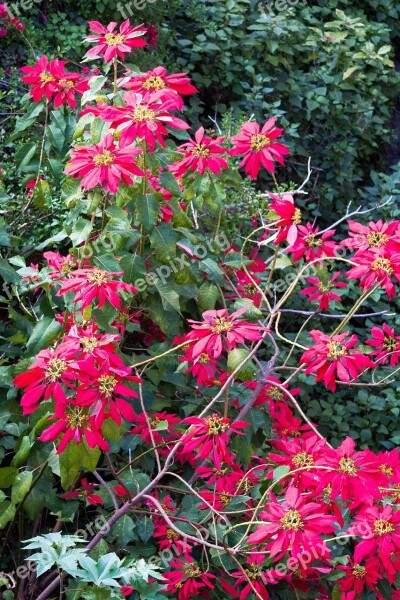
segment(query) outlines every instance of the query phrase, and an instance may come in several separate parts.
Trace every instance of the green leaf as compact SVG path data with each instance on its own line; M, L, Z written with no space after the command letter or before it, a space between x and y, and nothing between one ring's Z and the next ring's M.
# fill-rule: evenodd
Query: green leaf
M0 274L2 278L3 278L5 282L18 283L21 281L21 278L18 274L9 264L4 258L0 257Z
M249 351L240 347L229 352L227 364L228 370L232 373L240 366L249 355ZM257 370L254 364L249 360L235 376L235 378L241 381L245 381L252 380Z
M159 203L155 196L151 194L144 195L136 196L135 203L138 218L141 225L147 230L152 229L156 224L159 211Z
M96 76L92 77L89 81L89 90L85 91L82 97L81 101L82 105L90 101L95 100L97 96L102 95L99 92L107 81L107 77L99 75L101 76Z
M163 308L167 311L175 311L181 314L179 296L177 292L173 289L170 283L163 283L159 278L154 285L161 297L162 303Z
M32 471L21 471L16 477L14 483L12 487L11 496L11 501L15 504L19 504L25 497L28 493L32 485L33 475Z
M51 317L43 317L35 326L29 339L26 348L29 356L36 355L41 350L49 347L56 338L61 329L60 323Z
M152 536L154 532L154 527L152 519L146 516L145 516L137 520L136 529L139 536L141 540L146 544Z
M286 466L280 466L273 470L273 482L275 482L279 480L289 473L290 471L290 467L285 465Z
M179 185L175 177L169 171L165 170L159 175L161 186L172 194L177 197L181 197L182 195Z
M15 505L9 501L0 502L0 529L4 529L5 526L11 521L12 521L15 515L16 509Z
M200 262L200 269L205 271L208 276L209 280L220 284L224 284L224 273L215 261L209 258L207 258Z
M13 466L18 467L26 462L26 460L29 455L32 445L33 445L28 435L23 435L20 446L18 450L13 458L12 463Z
M4 468L0 468L0 488L6 488L11 487L18 473L18 469L14 467L2 467Z
M198 293L198 302L200 311L203 312L207 310L213 310L220 295L217 287L212 283L208 282L204 282L200 287Z
M150 236L150 245L156 250L157 256L161 261L167 262L176 256L176 245L179 237L170 224L164 223L153 229L153 230Z
M75 442L70 442L64 451L60 455L60 464L61 484L64 490L68 488L74 480L81 468L86 469L92 472L94 471L96 467L101 454L101 451L97 448L89 448L85 441L77 445Z
M35 154L37 149L37 144L34 142L29 142L20 147L18 151L14 154L14 160L18 171L22 170L28 165Z
M134 254L127 254L119 261L121 270L124 272L123 280L128 283L133 284L138 279L143 277L146 273L146 269L144 261L142 257L138 255Z
M91 222L83 218L79 218L74 225L72 231L69 236L75 248L83 242L88 241L89 236L93 228L93 226Z

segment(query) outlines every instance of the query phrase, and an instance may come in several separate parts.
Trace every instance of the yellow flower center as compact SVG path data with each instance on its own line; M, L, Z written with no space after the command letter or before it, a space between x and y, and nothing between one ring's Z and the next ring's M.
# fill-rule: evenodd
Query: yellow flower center
M320 292L325 293L329 292L330 290L333 286L333 285L330 281L325 284L322 282L321 281L318 285L318 289Z
M365 577L366 573L366 568L356 563L355 563L353 568L352 571L352 575L356 577L357 578L362 579Z
M332 358L333 360L337 360L342 356L346 355L348 353L346 347L343 345L337 342L332 341L327 344L328 349L329 351L327 355L328 358Z
M222 317L220 318L216 318L214 327L212 328L212 332L215 333L219 334L226 331L230 331L231 330L233 326L232 322L225 318L226 317Z
M350 474L348 475L355 476L357 473L357 471L354 460L350 458L343 457L339 462L339 468L340 472Z
M177 539L179 538L179 534L172 529L167 529L166 535L167 539Z
M204 353L202 353L199 357L199 361L197 361L201 364L206 364L210 362L210 358L208 354Z
M295 225L299 225L301 222L302 214L300 209L296 208L294 213L293 220L293 221Z
M94 164L98 167L103 165L108 166L114 163L115 159L115 157L110 151L106 150L104 150L102 154L94 155L93 160Z
M244 571L249 579L254 580L258 579L261 575L260 567L257 565L251 565L249 568L244 570Z
M374 533L380 537L389 533L391 533L395 531L395 529L393 525L386 520L382 519L379 519L374 522Z
M293 530L298 531L304 524L301 519L300 513L296 510L291 509L286 512L284 517L279 520L284 530Z
M283 399L284 395L276 386L271 386L266 392L268 396L275 400L281 401Z
M294 456L292 460L293 464L298 468L303 467L309 467L313 465L314 464L314 460L312 455L306 453L305 451Z
M206 145L202 143L197 145L191 150L192 154L198 158L208 158L210 155L210 151L206 146Z
M85 408L81 407L75 407L67 409L66 421L69 428L72 429L79 427L87 428L89 421L89 417L87 413Z
M111 397L118 382L118 381L114 376L110 375L105 375L107 376L103 376L98 379L100 392L107 398Z
M370 247L379 247L385 244L389 241L389 237L385 234L381 232L372 232L368 234L367 239Z
M392 476L393 474L393 468L387 465L383 464L379 466L379 468L384 474L388 476Z
M72 266L70 262L66 259L62 262L61 267L61 273L64 275L69 275L72 271Z
M98 345L98 340L94 337L89 337L91 338L84 336L80 341L84 350L84 351L89 353L93 351Z
M126 37L120 34L107 33L105 36L105 40L108 46L116 46L123 43Z
M383 258L379 257L381 258L376 259L371 265L371 269L375 271L380 270L384 272L389 275L390 275L395 271L392 267L389 259Z
M208 427L208 435L218 435L226 431L229 427L229 423L225 422L222 417L213 416L206 419L205 418L205 422Z
M197 567L191 566L190 564L184 571L185 575L186 575L189 577L199 577L202 575L202 571Z
M143 88L148 89L153 89L157 91L166 87L166 85L163 79L159 76L150 76L142 85Z
M42 72L40 75L40 78L41 82L46 83L55 81L55 78L50 74L46 72Z
M158 418L154 418L148 417L148 421L151 429L156 429L161 422L161 420L157 417Z
M251 136L250 147L252 151L256 152L260 152L266 146L270 145L271 141L268 137L262 134L256 134L258 135L253 135Z
M104 284L109 281L109 277L107 273L99 269L95 269L89 273L87 277L88 281L95 284L95 285L100 286Z
M156 112L143 105L139 105L134 109L133 116L134 121L138 123L144 121L154 121L156 116Z
M73 88L74 86L74 82L70 80L65 79L61 79L60 81L59 79L59 83L65 85L70 88Z
M396 351L399 345L398 341L391 337L385 335L384 339L383 344L382 344L387 352L391 352Z
M231 499L231 495L227 493L221 493L219 497L220 502L226 507L229 503Z
M304 241L310 248L313 247L318 247L322 246L322 239L319 239L315 240L316 234L311 234L307 236Z
M67 368L67 364L64 360L57 358L53 358L49 360L48 366L45 372L45 375L48 380L53 383L60 379L61 375Z
M253 296L257 294L258 290L257 289L254 285L250 284L245 284L243 287L244 290L246 294Z

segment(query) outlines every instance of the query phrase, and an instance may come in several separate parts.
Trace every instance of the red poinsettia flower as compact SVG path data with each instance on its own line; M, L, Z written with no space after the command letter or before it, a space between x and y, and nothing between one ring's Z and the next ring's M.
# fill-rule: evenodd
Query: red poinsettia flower
M201 599L208 600L209 596L208 590L213 590L215 586L213 585L211 580L216 579L216 576L201 570L196 564L190 556L187 561L175 558L170 563L170 567L176 570L163 573L163 577L168 581L167 590L176 595L178 600L190 600L194 597L201 596Z
M119 365L115 356L112 361L97 362L91 357L86 360L77 363L79 367L77 377L81 382L77 391L77 401L83 406L90 406L90 413L93 417L97 428L101 427L105 419L110 418L120 425L123 418L133 423L136 417L133 407L125 398L138 398L138 394L125 384L129 382L141 383L141 378L131 375L133 369L124 365L119 358Z
M351 500L351 506L357 506L362 503L367 504L372 504L374 500L381 497L379 487L385 483L385 477L379 466L376 455L367 450L356 452L354 440L348 436L337 449L326 449L324 457L317 463L332 469L327 471L323 470L319 472L321 490L329 487L331 500L336 500L339 495L343 503Z
M307 468L307 470L299 471L293 475L292 482L301 487L316 487L320 473L317 469L312 469L315 465L320 464L319 461L324 458L327 446L326 441L315 435L306 438L302 438L293 440L272 440L271 443L281 454L269 453L269 459L273 461L278 465L284 465L289 466L291 471L298 469Z
M50 100L57 91L57 82L59 75L60 61L56 59L49 61L48 56L42 55L34 66L25 66L20 69L24 75L20 79L25 83L32 86L30 94L35 102L38 102L45 96L47 100ZM60 64L65 64L65 61Z
M112 61L116 56L124 60L125 54L133 52L133 48L137 48L144 47L147 43L143 38L146 32L146 28L142 26L131 27L129 19L123 22L118 30L116 30L117 22L111 22L105 27L96 21L88 21L89 29L95 34L87 37L84 41L95 42L97 45L86 53L84 57L93 58L103 55L106 63Z
M116 193L121 182L127 185L133 185L133 176L144 176L143 170L139 169L135 162L135 156L142 152L140 148L134 147L119 147L115 144L113 134L109 133L103 138L99 144L95 144L91 146L76 146L71 152L71 157L64 171L65 173L70 175L75 178L82 178L81 185L84 189L88 190L100 185L105 191L109 192Z
M43 256L46 260L50 269L50 275L52 279L56 280L63 279L67 277L71 274L73 270L77 268L78 263L71 254L64 256L57 252L48 251L43 254Z
M184 105L180 96L193 94L198 92L197 88L192 85L189 78L186 73L179 73L167 74L167 69L163 67L159 66L141 75L132 75L122 86L138 93L144 94L150 92L150 93L162 91L162 98L172 100L175 104L176 110L182 110Z
M357 266L353 267L344 274L350 279L360 279L359 285L365 292L376 285L385 289L389 299L393 298L396 293L395 287L393 283L393 277L400 283L400 253L394 253L386 247L382 247L374 250L367 251L357 257Z
M342 600L356 600L366 587L375 592L378 580L382 578L379 572L380 568L379 560L375 557L372 556L366 560L365 565L362 565L349 558L349 564L345 566L340 565L336 568L344 572L344 577L338 581L339 587L342 594Z
M222 136L214 139L206 136L204 127L200 127L195 134L195 139L185 143L177 148L177 151L184 154L184 158L170 165L169 169L176 177L180 178L189 171L196 172L203 174L207 169L216 174L220 174L222 168L228 168L228 164L226 160L220 156L228 151L220 145L226 139Z
M61 296L73 291L75 294L73 303L81 302L81 308L83 309L91 304L94 299L98 299L98 308L102 308L106 301L116 308L121 308L121 301L117 292L122 290L137 293L137 288L120 280L115 280L112 278L122 276L124 272L109 272L103 271L97 268L86 268L74 271L70 279L63 282L60 289L56 295Z
M302 436L305 437L314 435L314 433L308 424L303 424L302 421L295 416L292 411L285 402L274 402L270 401L270 412L272 420L273 431L276 436L284 438L298 438Z
M232 455L228 452L229 438L228 432L243 435L241 429L247 428L248 422L240 422L232 423L230 419L213 414L212 416L201 418L195 416L184 419L181 423L188 423L192 426L182 439L183 450L184 454L188 454L196 452L196 456L202 461L209 457L219 469L223 462L228 463L232 462Z
M153 537L157 540L160 551L166 549L171 551L171 547L177 555L184 555L188 558L191 557L187 554L191 548L185 539L173 529L160 520L154 524L154 530Z
M76 400L69 398L68 400L56 402L54 415L48 420L57 421L45 429L38 439L43 442L54 441L62 434L57 449L58 454L62 453L72 439L76 444L80 444L84 439L90 448L99 448L104 451L109 450L109 445L96 425L95 421L95 417L90 414L90 407L84 407Z
M371 332L372 338L367 339L365 343L376 348L370 355L376 356L376 364L381 365L385 364L389 361L391 366L396 365L400 359L400 335L395 335L393 328L389 328L388 324L384 324L382 329L376 326L371 327Z
M238 168L246 166L246 173L253 179L257 176L262 166L269 172L274 173L275 169L274 160L283 166L284 162L284 157L291 153L285 145L274 141L282 134L283 130L275 127L276 118L270 118L261 129L258 123L248 121L243 124L238 134L231 138L234 146L230 151L230 155L245 155Z
M61 343L55 348L49 348L41 351L37 354L35 362L24 372L18 375L14 379L14 384L19 388L25 389L21 401L24 415L30 414L38 408L38 404L41 399L47 400L52 399L58 402L65 402L66 398L65 391L63 386L72 387L75 376L74 367L74 351L65 344Z
M120 589L121 594L125 597L127 597L133 593L134 591L134 587L130 584L124 584Z
M252 274L251 279L245 272L239 271L236 274L237 281L236 284L236 290L242 298L246 298L252 300L252 301L256 307L259 307L263 301L261 293L258 290L255 284L259 285L261 283L261 279ZM237 299L237 294L228 294L225 296L229 299Z
M194 341L198 339L191 349L192 357L195 358L201 354L205 353L214 358L218 358L224 349L229 351L236 347L238 343L242 343L245 341L256 341L262 339L261 329L260 325L255 324L244 321L238 318L250 308L246 306L239 309L230 315L226 309L216 310L210 310L203 313L203 321L188 320L193 330L184 336L186 341Z
M367 556L378 555L384 566L391 566L392 553L398 556L400 551L400 511L394 511L392 505L388 505L381 507L375 506L369 507L357 514L351 528L352 535L361 535L364 539L355 546L354 559L357 563L361 563Z
M185 372L189 372L196 378L198 385L204 386L208 386L210 381L212 381L218 378L217 371L217 363L215 359L211 357L206 353L202 353L193 358L190 348L185 355L180 359L184 362L189 362L189 366Z
M335 251L339 248L338 244L330 239L336 232L333 230L327 231L321 235L318 235L319 227L313 227L311 223L307 223L305 226L301 225L298 226L298 235L295 243L286 250L293 255L293 261L296 262L304 257L307 262L309 262L322 257L335 257Z
M104 334L100 333L99 329L95 322L91 322L87 327L80 327L75 324L71 326L67 334L63 338L63 342L73 348L77 354L77 358L83 359L92 356L98 359L103 360L109 359L111 363L114 356L118 358L116 354L117 348L116 343L121 339L119 335L113 334Z
M341 301L341 297L333 292L332 289L336 288L338 289L347 287L346 282L336 282L341 272L336 272L329 280L322 280L317 277L307 277L306 280L313 285L299 292L302 295L308 296L308 300L318 302L320 311L329 309L329 306L332 301Z
M342 241L341 245L356 251L355 257L370 249L379 248L383 247L392 239L398 237L397 231L400 224L400 221L396 221L385 223L380 220L377 222L369 222L368 226L363 225L354 221L348 221L350 237Z
M324 381L325 386L334 392L336 388L336 379L348 383L355 378L367 368L373 368L374 364L367 356L354 349L358 339L357 335L353 335L348 339L349 332L331 336L323 334L320 330L312 330L310 336L316 344L303 353L300 362L307 365L305 374L316 373L316 381Z
M327 514L327 507L323 503L313 502L302 496L297 488L290 486L285 495L285 499L281 504L271 493L271 501L266 506L266 510L260 513L260 517L266 523L257 527L256 532L250 535L247 541L252 545L258 545L268 541L266 548L269 552L271 558L278 561L288 550L292 557L299 557L303 551L315 550L310 556L315 556L317 548L319 557L329 557L329 550L319 535L333 533L335 517Z
M98 486L94 483L89 483L86 477L81 480L82 489L75 490L59 496L64 499L68 499L76 497L81 497L88 501L92 505L96 505L103 504L103 500L101 496L92 492L92 490Z
M270 209L276 213L278 220L273 223L278 229L277 235L275 237L274 243L278 244L285 240L292 246L296 242L299 232L299 226L301 222L301 210L295 207L293 196L289 193L285 193L280 196L269 193L268 195L273 201L270 206Z
M235 587L230 586L223 578L221 581L221 586L229 595L229 597L236 598L240 600L246 600L254 594L254 588L257 592L257 598L264 600L269 600L269 595L267 586L275 582L272 576L272 571L263 570L262 565L265 561L265 555L261 554L253 554L244 566L244 570L231 572L231 576L236 578ZM243 588L238 592L237 586L245 584Z
M68 105L72 108L76 108L76 101L75 94L81 95L90 88L88 82L89 78L82 77L79 73L62 73L57 81L57 89L54 96L54 107L56 108L63 105Z
M110 122L112 127L120 129L119 144L122 149L131 144L138 138L145 140L150 151L153 152L157 141L163 148L166 145L164 139L168 134L167 126L181 130L189 129L189 125L182 120L171 114L169 110L174 108L169 100L160 102L160 93L148 94L144 96L131 92L124 93L124 101L125 105L121 107L111 106L102 109L101 113L101 117L105 122ZM98 109L89 109L86 110L96 113Z
M176 415L167 413L165 412L157 412L147 416L143 413L135 416L134 420L135 426L131 429L130 434L138 434L146 444L150 446L152 442L150 432L151 429L153 440L157 445L177 437L177 432L174 426L182 421L178 417L177 419Z

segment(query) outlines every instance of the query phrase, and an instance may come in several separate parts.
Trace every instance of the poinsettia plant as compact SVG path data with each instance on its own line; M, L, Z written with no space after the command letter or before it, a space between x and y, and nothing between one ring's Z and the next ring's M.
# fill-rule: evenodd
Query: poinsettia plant
M88 60L98 60L96 70L72 71L65 61L44 56L22 69L22 81L29 87L30 111L17 121L15 139L30 130L30 139L19 152L19 167L31 188L22 211L42 196L51 204L51 191L61 189L68 210L63 228L38 248L34 263L27 265L21 255L1 264L19 302L9 305L9 318L21 324L20 359L3 367L2 375L13 380L6 404L17 417L17 452L0 467L1 506L0 525L6 528L2 561L18 522L20 535L36 535L18 556L38 565L17 581L15 597L24 599L30 591L40 600L64 593L67 598L236 598L397 599L400 567L400 457L397 447L378 453L357 446L349 436L335 448L308 417L300 386L307 381L328 390L333 404L337 387L384 387L396 374L400 348L400 333L389 323L390 315L374 306L394 299L400 280L400 222L355 222L352 217L369 212L357 209L323 230L307 212L306 182L284 186L278 182L281 167L290 159L289 142L272 114L261 124L249 119L229 134L200 127L192 133L185 119L183 97L197 92L186 73L169 73L162 65L140 74L129 61L134 50L146 46L144 25L90 22ZM272 184L246 238L229 240L224 229L224 208L231 191L241 186L243 176L255 181L262 169ZM374 323L361 337L352 324L367 315ZM306 310L299 310L292 298L303 298ZM350 289L357 294L355 303L347 298ZM34 525L22 529L28 517Z

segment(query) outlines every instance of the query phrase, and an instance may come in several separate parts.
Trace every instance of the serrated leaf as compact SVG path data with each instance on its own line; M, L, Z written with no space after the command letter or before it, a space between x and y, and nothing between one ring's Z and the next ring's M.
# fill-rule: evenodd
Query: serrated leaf
M175 311L181 315L179 296L177 292L173 289L170 283L163 283L159 278L154 285L161 297L162 304L163 308L167 311Z
M154 527L152 519L146 516L139 518L136 524L136 529L139 536L141 540L146 544L152 536L154 532Z
M159 203L155 196L151 194L147 194L145 195L141 195L136 197L135 201L135 205L137 213L138 218L141 225L148 231L152 229L156 224L159 211Z
M222 285L224 282L224 273L217 263L213 259L207 258L201 261L200 268L201 270L205 271L210 281L218 283Z
M176 256L176 245L179 237L170 224L164 223L154 228L150 236L150 244L155 250L158 258L162 261L167 262Z

